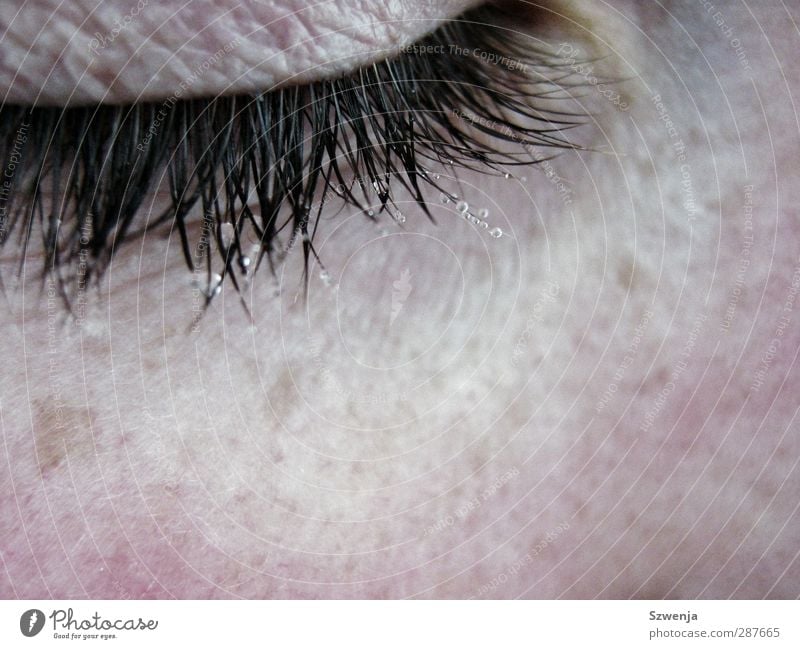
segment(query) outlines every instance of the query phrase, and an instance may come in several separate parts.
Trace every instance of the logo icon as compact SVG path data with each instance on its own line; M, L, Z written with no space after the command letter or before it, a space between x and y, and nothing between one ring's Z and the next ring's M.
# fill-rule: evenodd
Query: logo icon
M42 629L45 623L45 615L41 610L35 609L26 610L21 616L20 621L20 629L23 635L27 637L32 637L37 635Z
M412 290L411 280L411 274L408 268L405 268L400 275L399 279L393 282L393 289L391 297L391 303L390 326L392 326L399 315Z

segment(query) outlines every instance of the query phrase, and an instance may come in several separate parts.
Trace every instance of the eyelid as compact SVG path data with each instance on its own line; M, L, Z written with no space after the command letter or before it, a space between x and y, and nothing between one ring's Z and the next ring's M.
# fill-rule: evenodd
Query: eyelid
M194 0L186 4L151 0L133 0L122 4L82 0L67 3L46 0L25 3L16 13L4 7L0 14L0 99L13 104L74 105L162 100L180 91L183 98L261 92L285 83L304 83L345 73L412 42L469 8L481 3L477 0L411 0L367 3L362 0L337 0L308 4L300 0L278 3L268 0Z
M6 106L0 109L0 161L13 170L13 186L3 189L0 244L15 230L26 252L33 231L42 238L47 272L56 274L66 295L77 264L83 284L100 276L124 241L139 237L140 214L147 228L163 223L176 228L188 269L203 272L208 279L208 304L224 279L240 291L265 258L271 267L299 242L307 273L310 259L318 261L314 236L323 206L334 195L374 221L398 216L392 186L405 188L424 214L430 215L422 189L432 188L445 193L434 167L467 168L509 177L506 168L545 159L531 150L533 146L574 147L560 132L581 122L583 117L555 105L559 81L567 76L554 53L533 48L506 16L488 8L471 11L418 42L420 51L442 52L432 56L405 53L339 78L248 96L61 109ZM171 206L160 215L148 213L146 198L160 182L171 188ZM190 227L202 220L202 248L189 239ZM257 195L258 209L251 209L252 195ZM499 56L475 56L495 51Z

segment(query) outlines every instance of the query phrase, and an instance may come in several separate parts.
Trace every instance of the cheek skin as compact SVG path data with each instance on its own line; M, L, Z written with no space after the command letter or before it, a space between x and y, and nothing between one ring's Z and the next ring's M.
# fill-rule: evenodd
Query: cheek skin
M33 307L36 284L5 313L13 373L3 378L4 401L23 406L2 412L12 487L3 494L4 547L19 548L7 564L9 579L0 594L27 597L567 597L796 597L793 568L798 449L790 431L797 328L779 328L797 263L798 235L782 206L796 204L787 179L792 141L770 143L764 131L792 123L779 100L764 113L744 94L732 110L738 123L755 123L734 145L724 99L742 91L737 63L694 13L679 16L703 47L723 85L713 89L693 58L670 57L674 72L632 25L610 13L590 17L595 36L615 44L619 76L642 76L623 87L632 109L624 114L590 91L584 100L599 122L584 129L586 143L613 153L569 153L509 180L462 173L460 195L508 235L495 239L462 219L433 192L436 226L409 205L402 228L388 222L385 233L346 211L322 224L319 243L330 286L313 270L306 308L295 258L278 281L279 297L265 275L251 326L227 288L193 335L188 335L195 299L174 242L148 240L143 257L135 244L119 256L81 331L49 324L47 303ZM650 98L659 91L687 147L696 213L687 213L682 173L663 121ZM662 15L638 16L663 52L693 52ZM744 187L751 185L759 220L743 284L735 284L747 230ZM780 89L779 76L765 58L760 82ZM744 39L749 23L732 9L729 18ZM745 176L736 149L742 146L752 171ZM781 347L759 375L774 338ZM728 317L734 288L740 288L733 315ZM618 3L622 16L636 10Z

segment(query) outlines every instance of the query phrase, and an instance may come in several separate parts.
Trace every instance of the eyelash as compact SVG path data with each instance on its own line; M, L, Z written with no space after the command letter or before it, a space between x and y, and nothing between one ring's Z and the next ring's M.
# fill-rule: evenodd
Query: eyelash
M495 6L472 10L418 42L414 50L361 69L346 77L276 90L256 96L70 108L3 106L0 110L0 158L7 173L0 183L0 244L5 244L13 230L19 228L23 262L36 224L41 230L46 275L54 276L68 306L77 262L81 262L82 283L101 276L118 247L125 241L165 223L177 227L186 264L193 272L204 266L208 282L206 307L227 277L238 291L266 258L274 274L276 262L301 239L306 280L311 259L318 259L313 240L320 214L331 192L372 219L394 208L391 180L406 187L426 215L431 216L422 193L426 185L444 191L422 162L499 174L507 166L534 163L531 146L574 148L562 132L580 123L582 115L540 106L562 95L568 73L555 57L514 37L518 32L496 26L510 18ZM145 196L166 169L172 205L142 230L132 231ZM216 246L192 246L187 226L199 202L205 234ZM249 257L243 241L253 238L259 242L255 262ZM248 206L248 196L254 191L260 208L254 213ZM46 209L42 188L52 186L52 199ZM377 196L378 210L368 208Z

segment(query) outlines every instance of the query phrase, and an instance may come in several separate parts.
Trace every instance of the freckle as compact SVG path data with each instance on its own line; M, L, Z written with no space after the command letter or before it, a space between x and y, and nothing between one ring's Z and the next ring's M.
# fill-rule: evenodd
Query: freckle
M668 380L670 373L670 369L666 366L662 366L650 373L643 386L643 391L645 394L652 393L656 393L662 389Z
M637 273L635 263L629 260L622 260L617 269L617 280L620 286L626 289L633 290L636 288Z
M98 426L91 427L92 412L49 400L38 400L34 404L33 438L36 446L35 458L43 474L47 474L63 464L68 456L72 460L79 457L84 458L94 454L94 436L100 435Z

